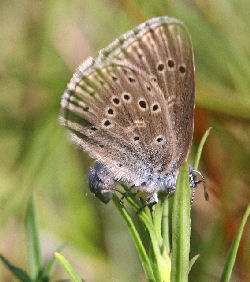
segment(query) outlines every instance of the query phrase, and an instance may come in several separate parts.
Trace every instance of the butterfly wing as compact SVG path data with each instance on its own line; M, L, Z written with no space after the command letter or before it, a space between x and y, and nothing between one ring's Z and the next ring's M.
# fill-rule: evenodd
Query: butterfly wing
M62 108L61 122L71 130L74 141L95 158L109 166L116 178L139 184L155 171L159 172L175 170L187 156L192 139L193 129L194 85L194 69L192 48L190 40L185 28L179 21L165 17L160 17L148 21L122 36L106 48L101 51L96 61L91 58L81 65L70 82L61 102Z
M164 103L165 124L165 128L158 128L157 132L159 136L164 136L167 144L162 151L162 155L155 160L155 167L158 172L177 169L188 155L192 141L193 131L194 107L195 92L194 69L194 61L191 41L188 33L184 25L179 21L165 17L152 19L133 30L131 34L130 38L136 37L137 40L129 43L128 47L115 56L123 61L128 62L151 75L151 80L156 79L156 85L159 87L157 93L157 98L161 98L160 103ZM154 146L155 152L158 146ZM154 144L153 138L150 143ZM162 93L164 97L162 100Z

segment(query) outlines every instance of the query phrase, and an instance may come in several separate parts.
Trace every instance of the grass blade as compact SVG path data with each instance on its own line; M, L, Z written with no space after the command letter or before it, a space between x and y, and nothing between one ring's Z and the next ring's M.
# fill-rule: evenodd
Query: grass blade
M172 247L171 270L171 282L184 282L188 281L189 267L190 238L191 230L190 205L190 198L191 190L189 186L189 168L186 162L181 166L179 175L177 181L176 189L174 197L173 209L172 214Z
M26 218L26 234L27 238L28 258L30 275L33 280L37 278L41 269L41 255L39 241L38 232L37 228L35 211L34 204L33 196L31 196L29 200L27 209Z
M231 276L237 253L237 252L241 238L243 233L244 227L247 221L247 219L250 213L250 204L249 204L243 217L242 221L238 230L235 237L228 254L227 257L222 274L220 281L222 282L226 282L230 281Z
M150 260L152 267L154 275L156 281L162 282L162 281L166 282L170 282L171 261L169 256L164 245L164 243L162 237L157 234L157 232L159 233L156 228L154 224L154 218L152 218L151 214L147 215L147 212L142 211L138 215L148 233L150 240ZM157 228L159 228L159 226L157 223ZM156 205L161 204L160 202ZM159 216L158 214L157 217Z
M56 259L54 255L53 255L48 262L46 266L43 270L41 276L41 280L44 282L46 282L50 280L49 278L53 269L53 267L55 263ZM64 245L60 247L59 247L56 252L61 252L63 249L65 245Z
M151 264L154 274L155 280L158 282L168 282L170 281L171 261L168 253L167 252L162 238L157 230L159 228L159 224L158 223L155 227L154 222L154 218L152 219L151 215L149 216L148 217L146 212L140 212L138 215L140 219L144 225L148 233L150 240L150 260ZM161 204L160 202L156 205ZM159 217L159 215L156 216Z
M55 252L54 254L56 258L60 263L68 274L73 281L74 282L82 282L82 280L77 273L70 263L64 258L64 256L59 253Z
M160 226L162 211L162 207L157 207L160 209L152 215L148 207L146 207L137 214L143 224L148 233L150 240L150 255L149 259L152 270L154 275L155 281L160 282L164 281L169 282L170 280L171 261L169 256L163 243L163 240L160 233L161 224ZM134 201L127 197L128 202L135 208L135 203L130 203ZM120 207L119 199L117 203ZM161 202L156 205L161 205ZM138 206L137 209L138 210L140 206ZM156 216L156 218L153 217Z
M205 133L202 138L199 144L197 152L194 163L194 169L197 170L198 168L199 163L201 156L203 148L203 147L208 136L212 128L211 126Z
M170 198L166 197L162 200L163 209L162 218L162 236L163 240L166 250L167 254L171 253L170 252L170 234L169 229L170 225L169 218L170 214L169 203L169 199Z
M32 281L26 272L20 268L17 267L10 263L6 258L1 255L0 254L0 258L5 265L13 274L14 276L15 274L16 278L23 282L30 282Z
M147 254L139 235L137 231L131 218L124 207L120 204L120 199L116 196L114 196L113 199L114 203L121 214L125 220L134 240L140 259L141 262L147 277L148 281L155 281L155 279L151 265Z
M162 219L163 207L161 199L157 204L153 206L153 222L157 236L159 239L159 241L162 237L162 233L161 235L162 227L161 229L162 223Z

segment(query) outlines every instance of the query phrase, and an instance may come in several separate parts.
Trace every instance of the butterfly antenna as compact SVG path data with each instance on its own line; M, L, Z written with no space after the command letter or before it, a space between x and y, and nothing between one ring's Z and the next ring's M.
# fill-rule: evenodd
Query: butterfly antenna
M195 182L195 184L199 184L201 181L203 184L204 192L204 196L206 200L209 200L209 195L207 191L206 186L205 178L200 171L194 169L193 172L197 173L199 176L200 174L201 180ZM192 202L193 197L193 195L191 200Z
M192 195L190 203L191 207L193 204L195 195L196 189L195 187L192 187Z

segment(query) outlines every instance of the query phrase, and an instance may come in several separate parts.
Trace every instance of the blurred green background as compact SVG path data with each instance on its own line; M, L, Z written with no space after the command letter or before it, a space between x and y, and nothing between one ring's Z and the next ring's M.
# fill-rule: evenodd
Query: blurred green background
M104 47L120 35L147 19L155 16L166 15L178 18L185 22L191 34L194 47L196 67L196 106L193 151L207 128L212 125L213 129L205 146L200 169L206 177L210 199L207 203L203 197L203 191L199 188L192 211L192 255L199 253L201 257L193 267L190 281L218 281L229 248L249 200L250 126L250 32L250 0L224 0L204 1L200 0L178 1L155 0L151 1L129 0L1 0L0 5L0 207L0 252L16 265L26 268L26 252L24 222L27 200L34 191L44 260L48 259L56 248L63 243L68 243L63 253L86 281L146 281L134 246L125 224L112 203L106 206L93 197L88 191L87 178L88 169L93 162L89 157L71 144L66 136L65 129L58 126L58 116L60 105L60 98L76 67L89 56L96 56L98 50ZM240 246L232 281L249 281L250 250L250 236L246 229ZM0 263L0 281L15 281L12 275ZM57 262L52 281L68 277Z

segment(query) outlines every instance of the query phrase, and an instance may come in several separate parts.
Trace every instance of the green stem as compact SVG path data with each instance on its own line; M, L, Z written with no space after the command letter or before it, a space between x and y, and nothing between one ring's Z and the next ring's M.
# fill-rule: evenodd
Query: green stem
M116 206L121 214L125 220L127 224L133 238L142 264L145 272L148 279L148 281L152 282L156 281L154 275L148 256L142 242L140 237L137 231L131 218L128 214L125 208L125 207L120 204L120 200L116 195L113 197L113 201Z

